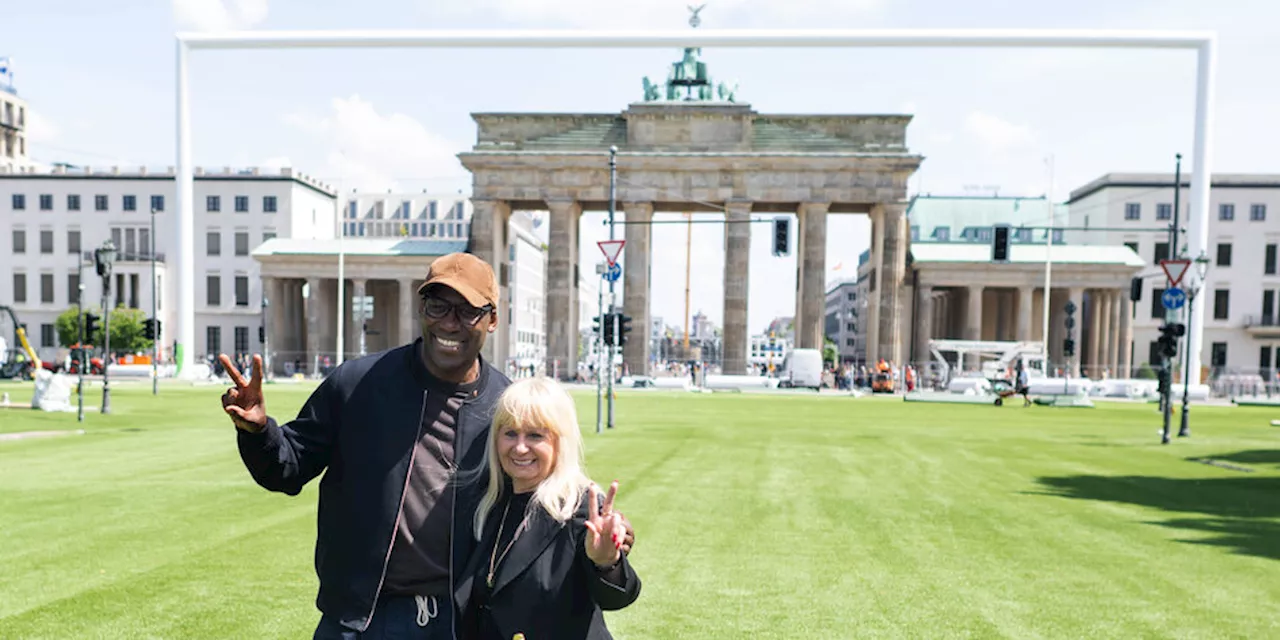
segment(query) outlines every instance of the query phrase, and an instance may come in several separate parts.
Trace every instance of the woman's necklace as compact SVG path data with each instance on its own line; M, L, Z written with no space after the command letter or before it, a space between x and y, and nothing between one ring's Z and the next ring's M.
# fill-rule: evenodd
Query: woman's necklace
M505 504L502 518L500 522L500 526L491 555L487 579L487 585L491 590L494 584L495 572L496 567L505 557L520 534L528 519L527 514L518 526L513 535L500 556L497 555L497 550L511 502L515 498L512 496Z

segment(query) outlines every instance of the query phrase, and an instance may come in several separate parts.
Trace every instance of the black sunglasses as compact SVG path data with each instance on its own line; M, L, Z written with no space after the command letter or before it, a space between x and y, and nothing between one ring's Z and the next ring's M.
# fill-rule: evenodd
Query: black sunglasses
M424 297L422 308L424 314L429 318L437 320L444 318L452 312L459 321L468 326L474 326L489 313L494 309L491 305L477 308L465 303L455 304L443 299L435 297Z

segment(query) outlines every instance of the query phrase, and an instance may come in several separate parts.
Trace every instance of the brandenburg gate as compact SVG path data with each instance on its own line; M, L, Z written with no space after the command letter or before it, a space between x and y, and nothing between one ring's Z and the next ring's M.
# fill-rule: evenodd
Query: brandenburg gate
M841 115L761 114L736 99L735 90L721 84L713 90L698 49L685 49L683 60L673 63L664 89L645 79L645 98L620 113L475 113L478 142L458 158L473 175L473 215L469 250L493 264L502 288L499 330L492 336L485 357L503 363L508 353L508 223L512 210L549 211L549 237L546 289L547 373L556 362L563 377L575 374L579 340L578 313L579 218L583 211L609 209L609 147L617 146L617 210L626 216L622 309L645 334L627 342L623 359L634 374L646 373L649 359L649 298L651 290L651 226L644 224L657 212L723 212L725 219L723 370L727 375L747 373L751 214L795 214L798 264L794 329L798 348L822 348L826 269L827 217L834 214L870 215L872 252L867 357L903 362L910 333L903 325L909 314L910 298L906 282L909 230L905 217L907 181L923 159L906 148L907 115Z

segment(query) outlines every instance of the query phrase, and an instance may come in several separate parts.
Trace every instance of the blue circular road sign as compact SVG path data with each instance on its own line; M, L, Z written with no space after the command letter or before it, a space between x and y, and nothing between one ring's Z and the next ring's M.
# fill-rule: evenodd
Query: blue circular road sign
M1161 298L1164 308L1171 310L1179 309L1184 306L1186 299L1186 295L1184 291L1178 288L1172 288L1164 291Z
M605 278L610 282L615 282L620 279L622 272L621 264L615 263L613 265L609 266L605 274Z

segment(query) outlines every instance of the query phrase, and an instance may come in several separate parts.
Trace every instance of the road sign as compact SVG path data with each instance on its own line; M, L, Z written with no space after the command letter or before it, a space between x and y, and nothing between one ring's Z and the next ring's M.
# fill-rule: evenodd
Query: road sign
M605 240L597 243L609 264L611 266L615 264L622 251L625 244L625 240Z
M1160 264L1166 275L1168 280L1170 289L1177 288L1186 273L1191 261L1186 259L1179 259L1177 260L1161 260Z
M1172 288L1164 291L1161 298L1164 308L1171 310L1175 310L1180 308L1186 303L1186 294L1182 289Z
M614 263L608 267L608 268L604 274L605 279L610 282L616 282L620 279L622 272L621 265Z

